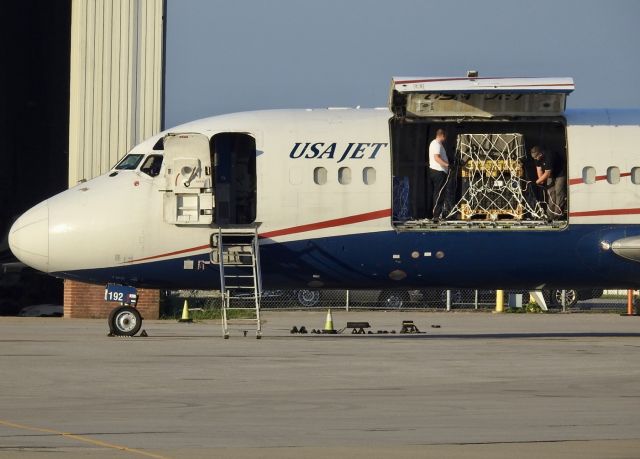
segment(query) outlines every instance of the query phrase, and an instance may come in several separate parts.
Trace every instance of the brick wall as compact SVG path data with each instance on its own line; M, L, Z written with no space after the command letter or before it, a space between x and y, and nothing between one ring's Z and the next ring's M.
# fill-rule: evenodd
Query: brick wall
M64 280L64 318L107 318L110 311L118 304L104 301L104 286L84 283L70 280ZM138 289L139 297L137 307L144 319L157 319L159 316L159 291L148 289Z

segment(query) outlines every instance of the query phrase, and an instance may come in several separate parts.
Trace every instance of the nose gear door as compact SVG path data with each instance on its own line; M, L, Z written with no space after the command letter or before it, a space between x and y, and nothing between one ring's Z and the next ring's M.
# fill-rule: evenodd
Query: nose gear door
M167 135L164 139L164 147L165 177L166 184L164 192L164 220L168 223L182 225L211 224L213 220L213 210L214 204L211 159L209 141L207 137L201 134L193 133L176 133Z

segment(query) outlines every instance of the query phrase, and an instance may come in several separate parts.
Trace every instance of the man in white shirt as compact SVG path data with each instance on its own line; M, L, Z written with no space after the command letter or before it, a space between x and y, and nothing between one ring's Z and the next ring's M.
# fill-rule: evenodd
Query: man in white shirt
M446 181L449 169L449 163L444 146L446 138L446 132L442 129L437 129L435 139L430 143L428 153L428 165L427 198L427 218L439 219L441 216L442 206L445 196L444 186Z

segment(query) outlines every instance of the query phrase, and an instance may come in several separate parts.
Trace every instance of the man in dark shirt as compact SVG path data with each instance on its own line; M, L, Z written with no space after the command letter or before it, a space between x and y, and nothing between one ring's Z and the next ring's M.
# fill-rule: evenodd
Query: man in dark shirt
M566 164L562 157L555 152L547 152L542 147L534 146L531 151L531 155L534 160L536 165L537 177L536 184L545 188L546 192L547 204L547 214L550 219L555 220L564 218L566 203L566 189L567 185L566 174Z

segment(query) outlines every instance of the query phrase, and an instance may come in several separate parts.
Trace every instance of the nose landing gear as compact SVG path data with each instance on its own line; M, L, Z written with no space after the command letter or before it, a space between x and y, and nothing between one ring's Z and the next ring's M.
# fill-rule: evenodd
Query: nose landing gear
M139 312L135 307L129 306L120 306L113 309L109 315L108 322L110 331L110 335L117 336L133 336L138 333L142 325L142 318Z
M137 290L133 287L112 284L108 284L105 289L105 301L116 302L120 304L110 312L108 319L109 332L108 336L134 336L140 331L143 319L140 313L135 307L138 297Z

